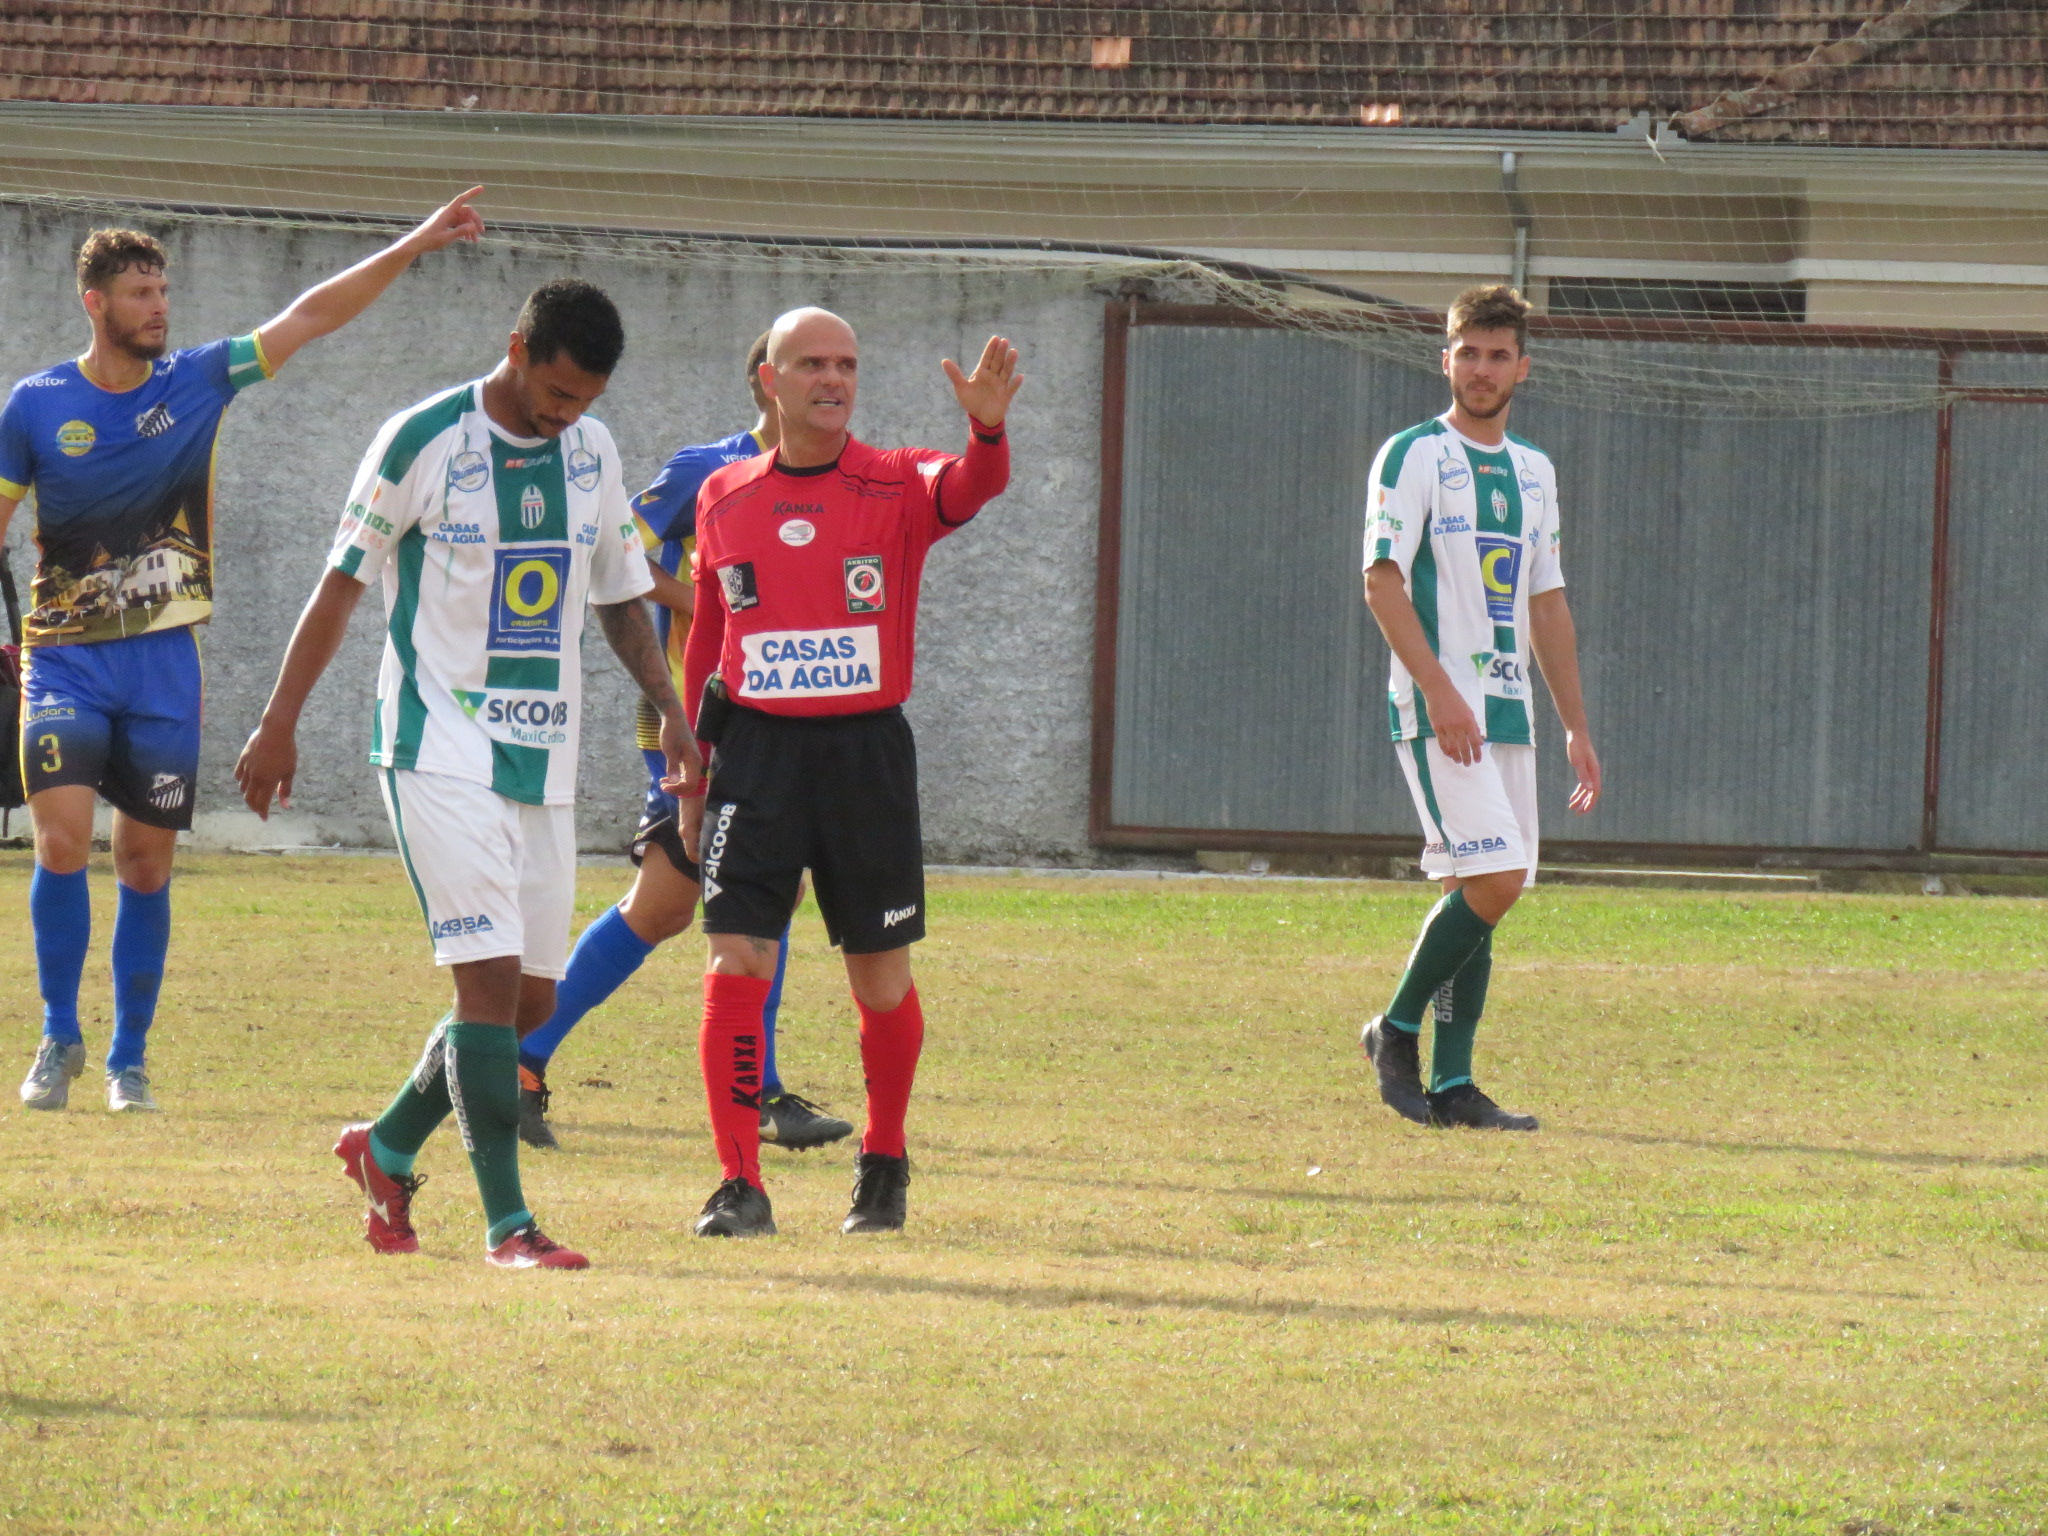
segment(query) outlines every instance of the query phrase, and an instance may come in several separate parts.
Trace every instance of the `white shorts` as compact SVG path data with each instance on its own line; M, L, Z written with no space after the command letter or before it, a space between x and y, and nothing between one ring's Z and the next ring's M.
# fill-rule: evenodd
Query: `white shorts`
M1426 837L1420 866L1429 878L1463 877L1519 869L1526 870L1524 886L1534 884L1539 848L1535 748L1527 745L1483 744L1480 763L1464 767L1445 755L1434 738L1396 742L1396 750Z
M438 966L509 956L519 956L523 974L558 980L565 974L575 887L576 843L573 806L534 806L511 800L484 786L440 774L380 769L380 784L402 858L425 916Z

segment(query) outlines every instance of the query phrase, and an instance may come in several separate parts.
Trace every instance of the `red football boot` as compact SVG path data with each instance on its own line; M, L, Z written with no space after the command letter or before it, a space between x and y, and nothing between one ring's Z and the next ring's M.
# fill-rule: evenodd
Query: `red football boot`
M565 1248L549 1239L534 1222L529 1222L510 1235L496 1247L487 1250L486 1259L493 1266L520 1269L534 1267L580 1270L589 1267L589 1260L580 1253Z
M346 1173L363 1190L367 1203L365 1240L379 1254L410 1254L419 1251L419 1243L409 1217L410 1199L424 1181L422 1177L392 1177L378 1166L370 1147L371 1122L347 1125L334 1146L335 1155L342 1160Z

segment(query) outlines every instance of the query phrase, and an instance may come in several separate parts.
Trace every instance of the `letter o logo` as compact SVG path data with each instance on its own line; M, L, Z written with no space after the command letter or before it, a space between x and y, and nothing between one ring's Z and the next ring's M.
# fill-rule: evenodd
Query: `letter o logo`
M508 570L504 586L505 603L514 613L525 618L537 617L554 607L560 595L560 579L550 562L534 559L520 562ZM528 594L528 576L538 576L536 594L530 598Z

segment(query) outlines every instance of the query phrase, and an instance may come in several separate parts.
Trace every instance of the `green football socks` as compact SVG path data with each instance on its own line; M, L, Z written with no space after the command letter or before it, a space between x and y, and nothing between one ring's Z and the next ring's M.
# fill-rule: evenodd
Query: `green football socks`
M377 1165L388 1175L400 1179L411 1174L418 1151L451 1110L446 1062L446 1038L453 1015L447 1015L436 1025L410 1078L370 1130L370 1148Z
M489 1228L487 1241L493 1248L532 1218L524 1202L519 1176L517 1130L519 1113L518 1041L511 1026L457 1022L449 1027L446 1037L447 1077L457 1120L474 1171Z
M1439 987L1454 977L1491 934L1493 926L1471 911L1460 888L1446 895L1431 909L1408 961L1407 967L1385 1012L1386 1022L1412 1034L1419 1032L1424 1015Z
M1491 930L1453 977L1435 995L1435 1021L1429 1090L1436 1093L1472 1080L1472 1054L1474 1039L1484 1009L1491 970Z

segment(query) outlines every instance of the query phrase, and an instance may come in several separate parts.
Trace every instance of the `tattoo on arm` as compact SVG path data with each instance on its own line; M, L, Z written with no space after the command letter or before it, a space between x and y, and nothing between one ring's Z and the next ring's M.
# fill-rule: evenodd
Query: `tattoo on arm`
M594 605L600 626L608 643L648 700L657 707L676 702L673 684L644 603L636 598L619 603Z

